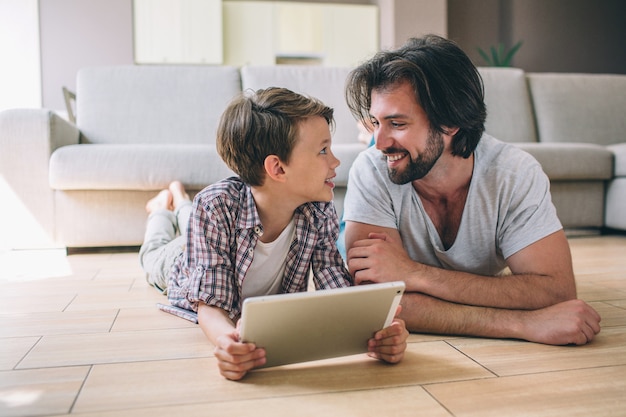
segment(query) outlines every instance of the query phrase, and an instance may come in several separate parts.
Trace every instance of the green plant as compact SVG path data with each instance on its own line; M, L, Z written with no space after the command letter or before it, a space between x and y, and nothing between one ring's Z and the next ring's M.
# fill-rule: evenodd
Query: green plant
M501 42L497 47L495 46L491 46L490 49L491 54L489 54L481 48L477 48L478 51L482 58L486 61L487 65L497 67L508 67L511 65L511 61L513 57L518 51L522 45L522 41L520 41L507 51L506 52L504 46Z

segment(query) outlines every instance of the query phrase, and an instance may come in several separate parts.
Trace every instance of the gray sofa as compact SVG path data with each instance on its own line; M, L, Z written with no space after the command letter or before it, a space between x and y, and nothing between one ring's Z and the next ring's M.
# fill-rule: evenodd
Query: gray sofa
M135 246L141 244L145 225L145 202L173 179L179 179L194 193L211 183L232 174L219 158L214 147L215 130L220 116L228 101L242 89L255 89L275 85L316 96L335 108L336 124L333 149L340 160L335 197L337 209L341 214L349 167L356 156L365 146L357 140L357 125L346 107L343 93L345 79L350 69L315 66L249 66L241 68L222 66L124 66L89 68L80 71L77 79L76 126L47 109L16 109L0 112L0 188L8 215L0 216L4 245L12 248L59 246L72 248L89 247ZM571 74L527 74L518 69L479 68L484 79L488 111L487 132L505 141L513 142L536 157L550 177L554 202L565 227L572 230L599 231L604 227L626 231L626 164L626 149L624 113L626 106L626 76Z

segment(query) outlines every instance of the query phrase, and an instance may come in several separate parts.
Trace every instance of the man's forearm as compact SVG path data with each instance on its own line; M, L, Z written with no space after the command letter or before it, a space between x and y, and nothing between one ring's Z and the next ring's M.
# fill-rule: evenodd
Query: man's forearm
M536 310L518 310L471 306L452 303L419 293L405 293L402 300L402 312L400 316L405 321L407 329L411 332L513 339L519 339L546 344L559 345L575 344L580 345L590 342L600 330L600 316L593 308L581 300L574 299Z
M527 273L488 277L463 272L446 270L419 264L418 270L407 279L407 291L419 292L454 303L472 306L491 307L502 309L510 309L531 310L546 307L575 297L575 285L572 278L565 276L552 276Z
M495 338L524 338L520 327L520 311L471 306L453 303L418 293L405 293L402 300L402 311L400 316L405 322L407 328L410 332L455 335L466 335Z

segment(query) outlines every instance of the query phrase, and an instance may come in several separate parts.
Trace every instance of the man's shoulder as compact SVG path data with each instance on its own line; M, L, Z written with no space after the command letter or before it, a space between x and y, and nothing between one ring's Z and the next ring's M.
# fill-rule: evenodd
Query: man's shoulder
M549 190L549 180L538 161L530 154L514 144L500 141L485 135L481 140L482 144L477 148L475 156L474 177L479 178L475 183L477 187L484 188L492 192L515 194L521 193L525 195L532 193L542 194L547 187Z
M497 139L485 133L481 138L475 153L479 164L488 166L492 169L497 168L516 171L520 165L528 167L539 163L528 153L519 147L512 143L505 142Z
M481 138L476 149L476 153L480 154L489 155L498 155L504 152L510 152L516 148L511 144L498 139L485 133L484 133Z

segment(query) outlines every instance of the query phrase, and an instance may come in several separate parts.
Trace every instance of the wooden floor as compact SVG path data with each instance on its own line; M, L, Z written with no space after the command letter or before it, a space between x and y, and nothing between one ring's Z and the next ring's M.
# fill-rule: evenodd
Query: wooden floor
M626 235L570 238L580 297L593 305L602 315L603 330L594 342L584 347L557 347L507 340L412 335L405 361L397 366L385 365L363 355L254 372L241 382L226 381L217 372L213 349L196 325L159 311L154 304L164 299L146 284L135 253L65 255L63 250L0 252L0 416L173 416L243 415L266 416L546 416L626 416Z

